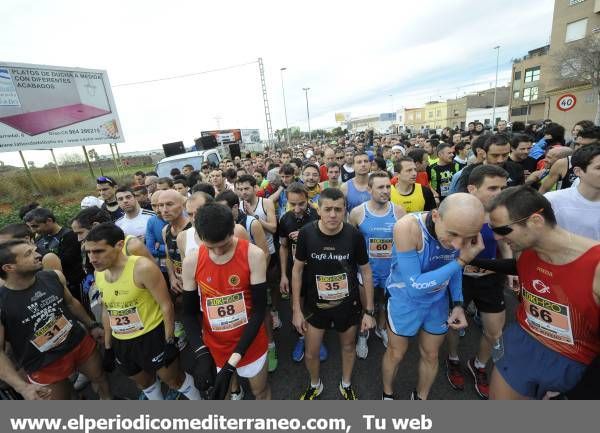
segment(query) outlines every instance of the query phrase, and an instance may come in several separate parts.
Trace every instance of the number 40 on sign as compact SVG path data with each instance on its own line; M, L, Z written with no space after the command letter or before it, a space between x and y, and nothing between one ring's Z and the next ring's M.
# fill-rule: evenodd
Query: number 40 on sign
M558 109L565 112L570 110L575 107L577 101L575 95L571 94L566 94L561 96L560 96L557 101L556 105Z

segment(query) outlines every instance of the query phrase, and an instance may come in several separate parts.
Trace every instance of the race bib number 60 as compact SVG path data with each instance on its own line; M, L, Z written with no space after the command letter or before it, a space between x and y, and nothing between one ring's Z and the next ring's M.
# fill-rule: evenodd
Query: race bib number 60
M334 301L343 299L349 296L348 279L346 272L341 274L333 275L316 275L316 285L319 299L329 301Z
M387 259L392 257L392 251L393 239L379 238L369 238L369 258L373 258L378 259L380 258Z

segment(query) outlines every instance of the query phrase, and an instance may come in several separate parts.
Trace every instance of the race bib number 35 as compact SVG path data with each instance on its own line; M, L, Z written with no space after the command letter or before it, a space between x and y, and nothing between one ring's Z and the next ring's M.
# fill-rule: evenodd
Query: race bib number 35
M369 258L376 258L374 259L382 258L387 259L392 257L392 249L393 241L392 239L378 238L369 238Z
M136 307L129 308L118 310L109 310L109 316L111 329L116 334L128 334L136 332L144 328L143 324L140 318L138 311Z
M553 340L572 345L574 342L570 320L570 316L569 307L546 299L535 295L523 289L523 298L525 311L530 329L536 333Z
M45 352L60 345L67 337L69 332L72 328L72 323L67 320L62 314L60 317L51 319L43 327L36 331L34 340L31 341L40 352Z
M215 332L222 332L232 330L248 323L246 306L244 300L243 292L239 292L234 294L225 296L206 299L206 310L211 330Z
M349 296L348 279L346 272L341 274L333 275L316 275L316 285L319 299L329 301L334 301L343 299Z

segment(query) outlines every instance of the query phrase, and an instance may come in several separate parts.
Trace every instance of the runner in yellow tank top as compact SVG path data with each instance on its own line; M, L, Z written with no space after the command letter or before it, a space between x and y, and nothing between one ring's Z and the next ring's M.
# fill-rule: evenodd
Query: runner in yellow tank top
M436 207L435 199L430 189L416 182L417 171L415 161L408 157L403 157L397 161L396 166L398 168L397 181L396 185L391 190L391 202L396 205L402 206L407 213L416 212L428 211Z
M174 335L174 310L165 281L159 268L154 261L144 257L123 255L125 239L123 231L112 223L102 223L92 228L87 235L85 246L90 262L95 269L95 282L102 296L103 308L102 316L105 332L104 344L105 350L104 364L106 369L113 367L116 360L120 369L129 376L150 400L160 400L164 399L158 377L172 389L179 391L189 399L196 400L201 398L191 375L183 372L178 359L179 353Z

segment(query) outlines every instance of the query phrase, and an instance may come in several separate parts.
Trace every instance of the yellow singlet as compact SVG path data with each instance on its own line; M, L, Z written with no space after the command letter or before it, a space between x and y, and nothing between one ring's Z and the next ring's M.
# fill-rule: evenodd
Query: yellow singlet
M407 195L403 195L399 193L396 187L392 187L391 192L391 202L397 205L402 206L407 213L416 212L420 212L424 210L425 202L425 198L422 189L422 185L418 183L415 183L414 188L411 194Z
M101 294L102 300L108 310L113 337L122 340L129 340L145 334L151 331L163 322L163 315L160 307L148 290L138 287L134 280L134 265L140 257L136 256L128 256L127 262L120 277L114 282L107 282L104 271L95 273L95 283Z

